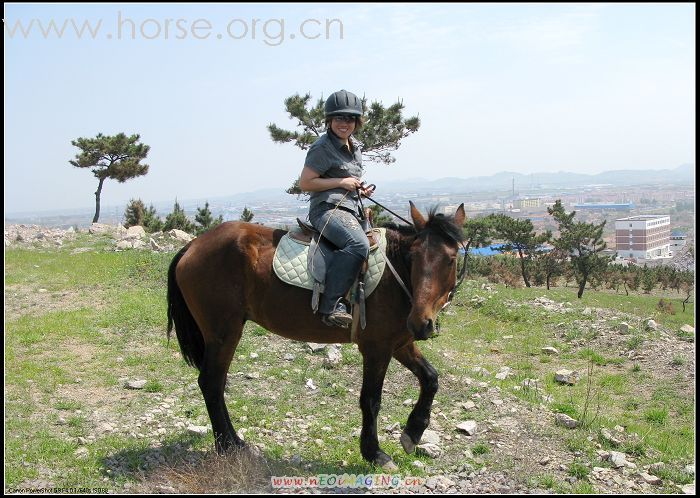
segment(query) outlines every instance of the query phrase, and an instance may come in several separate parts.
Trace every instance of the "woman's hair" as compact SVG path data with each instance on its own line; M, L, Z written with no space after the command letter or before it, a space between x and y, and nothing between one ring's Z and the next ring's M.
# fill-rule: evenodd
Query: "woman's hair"
M354 133L361 128L364 124L364 120L363 116L358 116L356 117L355 118L355 128L353 132ZM326 130L327 131L331 129L331 123L333 118L332 116L328 116L325 120Z

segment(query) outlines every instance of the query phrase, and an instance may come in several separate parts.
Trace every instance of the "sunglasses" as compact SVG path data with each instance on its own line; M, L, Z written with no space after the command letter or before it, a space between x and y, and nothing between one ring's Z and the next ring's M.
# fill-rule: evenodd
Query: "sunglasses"
M355 116L347 115L335 115L337 116L333 116L333 119L339 122L349 123L355 121Z

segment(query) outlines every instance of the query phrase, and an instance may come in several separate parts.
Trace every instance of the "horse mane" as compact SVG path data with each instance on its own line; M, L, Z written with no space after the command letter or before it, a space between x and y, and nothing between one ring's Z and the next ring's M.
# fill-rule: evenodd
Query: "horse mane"
M406 225L398 225L392 222L385 225L386 228L396 231L403 237L413 236L417 237L429 234L433 234L438 235L458 245L466 239L462 228L456 224L453 216L447 216L442 213L437 213L437 205L430 208L427 221L424 229L419 232L412 226Z

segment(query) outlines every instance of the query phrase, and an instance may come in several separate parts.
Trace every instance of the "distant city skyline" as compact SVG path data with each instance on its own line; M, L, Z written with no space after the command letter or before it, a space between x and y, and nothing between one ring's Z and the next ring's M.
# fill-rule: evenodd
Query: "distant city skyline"
M9 213L63 209L81 209L93 206L97 181L89 171L68 165L78 151L70 141L98 134L137 133L150 147L148 175L120 184L111 179L104 183L102 206L123 206L132 198L141 198L146 204L173 199L210 199L268 188L285 190L300 173L306 153L290 144L273 144L265 127L271 123L294 130L282 106L286 96L310 93L314 101L342 87L388 106L401 98L407 116L419 115L422 127L403 141L392 166L367 164L365 179L378 184L402 180L486 176L503 170L535 175L561 171L590 174L613 170L663 170L695 162L695 4L358 4L5 4L5 211Z

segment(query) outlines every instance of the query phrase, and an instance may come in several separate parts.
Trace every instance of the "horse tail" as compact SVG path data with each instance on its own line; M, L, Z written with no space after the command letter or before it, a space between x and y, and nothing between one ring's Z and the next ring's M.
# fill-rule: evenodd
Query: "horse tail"
M188 364L200 370L203 362L205 346L203 336L186 303L175 278L176 266L189 247L189 243L179 251L172 261L168 270L167 313L168 320L167 335L169 340L174 325L182 356Z

